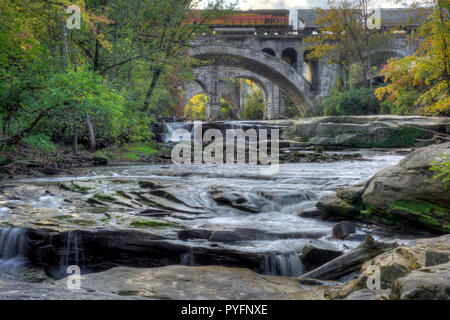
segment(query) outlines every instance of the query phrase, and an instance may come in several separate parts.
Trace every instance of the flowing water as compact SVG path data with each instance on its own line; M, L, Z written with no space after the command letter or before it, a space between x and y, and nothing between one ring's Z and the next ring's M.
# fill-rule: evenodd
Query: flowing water
M0 278L13 279L18 274L26 268L28 262L27 257L27 240L28 240L25 229L17 228L0 228Z
M272 238L256 237L233 242L206 240L188 240L189 247L218 245L223 248L237 250L248 254L257 253L265 256L262 268L267 274L276 274L288 276L297 276L305 272L299 257L304 246L314 238L338 250L347 250L358 245L359 241L342 241L331 238L331 231L335 222L314 218L299 217L302 212L313 210L320 196L335 192L338 188L354 185L366 180L385 167L398 163L403 156L371 151L360 151L366 161L345 161L330 163L314 163L282 164L278 173L271 176L260 176L260 166L240 165L146 165L98 167L77 170L75 175L55 178L44 177L14 181L14 187L0 193L0 207L11 208L12 217L0 218L0 225L11 219L20 222L32 220L41 224L56 222L55 217L69 216L73 219L93 219L96 224L92 227L124 228L128 218L140 215L141 210L130 207L112 207L105 211L111 218L105 219L99 208L87 205L86 200L94 194L116 195L118 191L133 194L144 191L138 184L138 180L146 180L162 186L177 198L178 203L170 202L177 214L164 217L163 221L174 222L191 229L205 229L214 231L243 229L250 229L272 234ZM23 232L18 229L2 228L0 232L0 272L7 273L7 268L25 263L25 245ZM83 259L75 233L68 232L66 242L66 254L61 264L81 263ZM61 192L57 185L60 181L89 187L89 194ZM406 240L417 236L380 233L374 236L381 241ZM180 264L196 265L193 252L186 252L180 258ZM217 202L213 197L214 191L227 195L228 203ZM187 244L168 231L158 230L162 234L172 237L172 242ZM359 234L367 231L360 227ZM72 229L77 229L77 225L72 225Z

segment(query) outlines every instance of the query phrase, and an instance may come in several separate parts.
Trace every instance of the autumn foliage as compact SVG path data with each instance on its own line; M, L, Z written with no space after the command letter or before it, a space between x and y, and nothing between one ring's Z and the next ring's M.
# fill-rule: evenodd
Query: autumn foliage
M450 4L446 1L436 1L435 7L432 14L418 31L418 35L422 40L417 51L413 55L401 59L395 58L391 59L381 72L385 77L386 86L378 88L375 92L378 99L391 105L398 110L402 109L408 98L414 96L413 106L418 113L429 116L436 115L450 116L450 60L450 25L449 14Z

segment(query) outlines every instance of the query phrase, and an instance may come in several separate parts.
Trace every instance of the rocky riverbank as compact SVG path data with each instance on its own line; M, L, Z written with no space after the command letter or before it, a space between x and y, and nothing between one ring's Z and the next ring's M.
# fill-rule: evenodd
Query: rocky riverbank
M280 163L323 162L332 162L350 160L363 160L360 154L349 149L373 148L384 149L400 148L399 153L409 153L415 148L431 145L448 139L450 132L450 122L448 118L389 116L354 116L307 118L296 120L233 122L213 122L203 123L202 130L217 129L224 133L229 129L257 129L280 129ZM120 156L118 150L102 151L98 154L92 154L85 152L74 154L69 150L61 150L54 154L34 156L30 154L27 148L19 146L9 153L0 154L0 179L9 179L19 176L71 174L69 169L107 164L140 163L167 164L171 163L171 151L174 144L167 141L173 129L183 128L189 131L193 129L193 123L159 123L153 127L156 139L161 143L157 146L158 151L153 154L134 152L133 157L117 160ZM345 153L333 153L332 150L350 150ZM173 124L174 128L166 128Z
M317 206L321 211L335 215L392 225L412 225L446 233L450 233L450 192L445 186L442 180L434 178L435 174L430 169L436 161L443 161L443 155L450 156L450 142L417 150L408 156L397 165L384 169L366 182L356 186L339 190L336 195L328 195L320 200Z
M400 148L423 147L442 141L449 139L450 131L450 118L439 118L412 116L401 116L381 115L379 116L353 116L331 117L306 118L293 121L280 121L276 123L287 127L282 137L300 142L305 146L324 146L330 148Z
M0 279L0 299L175 299L213 299L274 300L325 300L329 299L364 300L450 300L450 235L437 238L417 240L408 246L401 245L385 246L385 252L371 259L367 258L355 279L345 282L307 278L310 273L300 278L292 278L260 275L248 269L213 266L181 266L177 265L155 268L114 267L105 271L83 275L80 290L67 290L67 279L55 281L43 275L24 281ZM373 275L368 269L375 266L379 267L381 288L369 291L367 284L369 277ZM337 259L330 261L327 265L338 264Z
M450 235L435 238L416 240L408 246L399 246L364 263L357 278L348 282L340 288L327 291L326 296L330 299L391 299L414 300L450 300ZM380 279L381 289L377 291L371 291L367 289L367 281L373 273L368 269L372 267L378 267L380 271Z

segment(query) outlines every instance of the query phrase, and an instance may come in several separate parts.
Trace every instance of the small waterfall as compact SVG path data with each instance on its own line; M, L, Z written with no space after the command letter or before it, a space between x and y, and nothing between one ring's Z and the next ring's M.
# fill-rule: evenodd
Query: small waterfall
M286 277L298 277L304 273L303 266L300 258L298 254L288 254L284 255L280 254L272 254L264 256L264 273L267 275L278 275Z
M85 264L85 258L84 249L81 243L78 235L76 230L71 230L61 235L61 238L57 237L56 243L51 244L57 249L57 254L59 257L59 262L53 263L51 267L47 271L52 277L56 279L60 279L64 278L68 276L68 267L73 266L78 266L82 271L86 271ZM51 243L53 242L51 239Z
M179 137L176 139L172 139L172 134L178 129L184 129L190 132L192 136L193 132L192 131L193 125L192 123L182 122L174 122L172 123L164 123L164 132L163 141L164 143L173 142L179 142L181 141Z
M195 266L194 255L192 251L182 254L181 259L181 265L188 266Z
M75 231L72 230L67 233L65 241L65 246L62 266L66 269L71 265L76 265L81 268L84 264L84 254L83 250L79 246L78 241L78 237Z
M0 228L0 277L12 279L22 271L26 269L28 262L27 256L28 240L27 230L20 228Z

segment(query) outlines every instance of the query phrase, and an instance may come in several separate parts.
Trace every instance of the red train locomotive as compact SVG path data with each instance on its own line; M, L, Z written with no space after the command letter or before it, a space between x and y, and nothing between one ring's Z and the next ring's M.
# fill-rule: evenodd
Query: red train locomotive
M234 33L269 34L276 34L274 33L285 34L292 31L292 26L289 20L289 10L250 10L248 11L237 11L230 16L224 19L217 19L206 22L213 30L219 33ZM198 23L197 19L193 18L192 23Z

